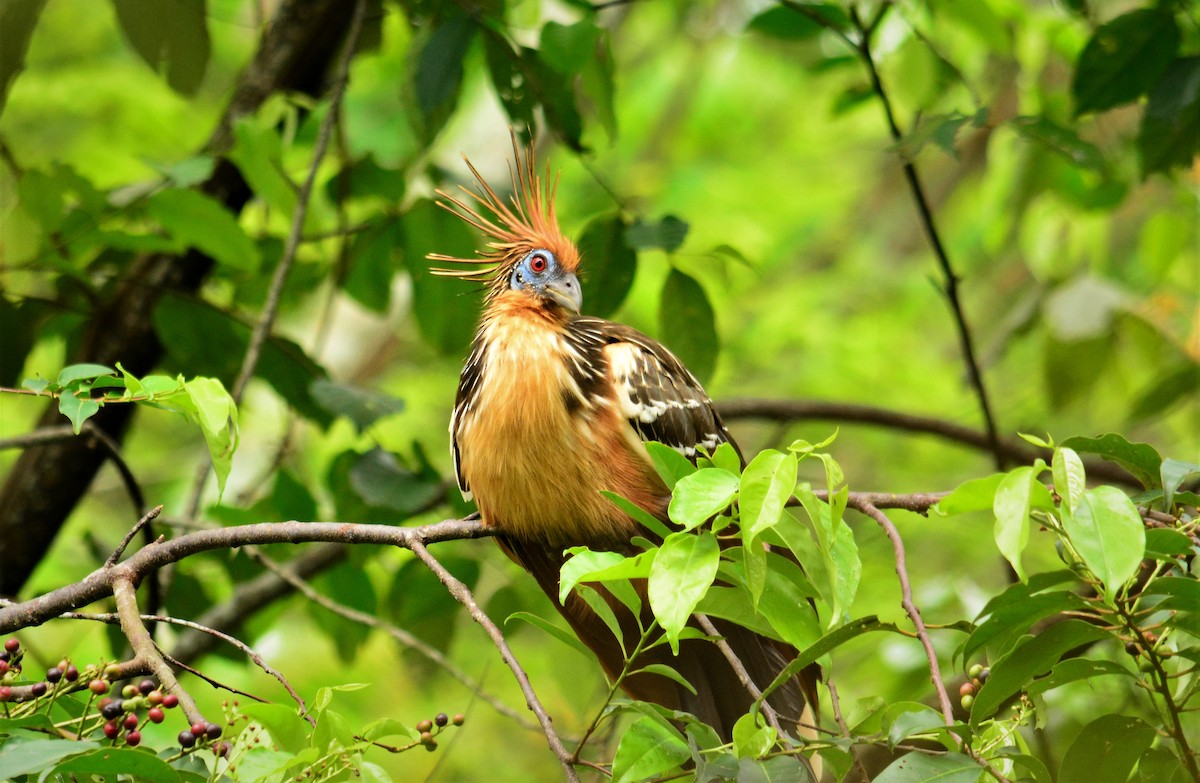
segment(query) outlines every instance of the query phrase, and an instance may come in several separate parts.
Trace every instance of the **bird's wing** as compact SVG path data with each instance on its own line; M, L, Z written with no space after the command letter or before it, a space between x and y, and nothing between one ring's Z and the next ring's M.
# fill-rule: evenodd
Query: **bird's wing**
M642 440L659 442L672 447L694 461L699 448L710 454L722 443L736 445L707 394L695 376L663 345L632 328L597 318L579 317L572 320L569 331L587 331L602 338L602 350L621 412Z
M462 469L459 442L459 431L465 415L475 403L482 376L485 347L483 340L477 334L468 358L461 373L459 385L449 427L452 454L457 484L464 498L469 501L473 498L471 490Z

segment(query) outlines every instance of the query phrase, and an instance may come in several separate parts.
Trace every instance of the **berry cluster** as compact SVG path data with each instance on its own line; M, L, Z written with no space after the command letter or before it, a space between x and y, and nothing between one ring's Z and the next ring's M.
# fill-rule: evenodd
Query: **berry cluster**
M960 704L964 710L969 710L973 704L975 696L991 674L989 669L980 664L975 664L968 670L969 681L963 683L959 690L960 696Z
M437 742L435 738L450 724L456 726L462 726L466 717L460 713L455 714L452 718L443 712L436 715L433 720L425 719L418 722L416 728L419 733L419 741L429 752L437 749Z
M163 694L153 680L146 679L135 685L131 684L124 686L119 697L104 696L109 690L109 684L106 680L97 678L90 681L87 686L92 694L103 696L96 705L106 722L102 727L104 736L115 742L124 730L124 743L134 747L141 742L141 729L148 723L162 723L165 718L164 709L172 709L178 705L178 698L172 693ZM139 714L144 708L145 712L144 718Z

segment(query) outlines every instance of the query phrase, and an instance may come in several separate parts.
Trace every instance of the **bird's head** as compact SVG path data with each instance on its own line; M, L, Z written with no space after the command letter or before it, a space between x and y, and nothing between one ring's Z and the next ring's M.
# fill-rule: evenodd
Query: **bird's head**
M543 305L560 307L571 313L579 313L583 297L577 275L579 264L579 249L559 230L554 205L558 177L544 181L535 174L532 150L526 150L523 156L513 133L513 159L510 170L513 191L507 200L501 199L468 159L467 165L478 185L478 190L462 189L466 199L439 190L440 205L483 233L490 240L476 258L462 258L430 253L428 259L470 266L463 269L432 269L433 273L487 283L489 300L507 291L518 291L537 298Z

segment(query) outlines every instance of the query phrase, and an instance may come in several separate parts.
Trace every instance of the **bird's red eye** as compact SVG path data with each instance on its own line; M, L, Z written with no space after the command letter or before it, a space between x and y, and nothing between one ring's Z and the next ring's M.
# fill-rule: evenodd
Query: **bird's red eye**
M539 274L546 271L548 263L546 256L539 253L533 255L530 260L530 269L535 273Z

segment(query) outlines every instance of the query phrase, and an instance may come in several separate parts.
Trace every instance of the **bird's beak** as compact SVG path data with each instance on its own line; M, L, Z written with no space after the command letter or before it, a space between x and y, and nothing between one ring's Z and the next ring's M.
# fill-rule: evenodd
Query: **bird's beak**
M581 312L582 300L582 293L580 284L576 275L565 271L561 276L547 283L544 290L546 295L569 311L577 314Z

